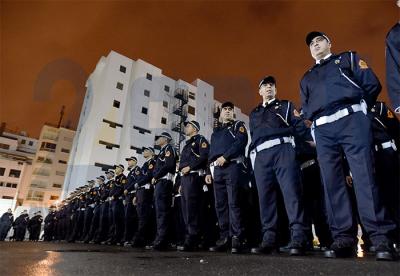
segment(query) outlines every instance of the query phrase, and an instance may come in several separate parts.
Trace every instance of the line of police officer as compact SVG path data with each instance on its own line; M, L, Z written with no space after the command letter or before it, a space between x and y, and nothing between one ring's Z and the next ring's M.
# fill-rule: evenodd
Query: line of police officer
M326 257L333 258L355 256L357 241L357 221L362 225L365 239L373 246L377 260L393 260L397 257L392 243L399 243L399 211L398 154L397 150L399 123L384 103L375 101L381 89L379 81L367 64L354 52L331 54L331 40L323 32L310 32L305 40L316 63L304 76L301 82L302 109L300 114L292 102L276 98L277 89L275 77L267 76L259 83L259 93L263 101L251 112L249 128L251 140L247 155L248 131L243 121L234 120L234 106L230 101L221 104L220 125L215 128L210 141L200 134L200 124L195 121L185 122L185 133L188 138L178 160L170 134L165 131L156 137L156 145L161 148L157 157L151 147L143 148L144 164L139 168L135 157L128 158L128 175L123 175L124 165L116 165L115 170L97 178L98 185L94 187L94 181L73 193L59 211L50 214L56 223L51 228L56 239L74 241L78 239L88 242L127 245L142 247L146 245L155 250L167 250L172 241L178 244L177 249L181 251L192 251L216 243L208 250L240 253L253 246L250 251L255 254L270 254L281 249L285 243L290 256L304 255L307 248L312 246L312 223ZM219 229L219 239L212 235L215 218ZM206 211L215 206L215 214ZM179 218L183 218L184 226L179 226Z

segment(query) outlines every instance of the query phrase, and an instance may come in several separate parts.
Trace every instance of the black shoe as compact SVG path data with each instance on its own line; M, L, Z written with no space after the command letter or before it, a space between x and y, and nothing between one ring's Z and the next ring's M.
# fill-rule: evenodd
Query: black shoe
M155 242L151 247L152 250L159 251L164 251L168 250L168 244L164 242ZM146 248L147 250L147 247Z
M191 252L196 251L198 250L198 246L197 246L193 244L188 243L184 243L183 245L175 247L177 248L177 251L187 252Z
M288 246L289 251L289 255L292 256L301 256L305 255L305 245L303 242L297 241L293 240L295 241L291 241Z
M131 246L135 248L142 248L146 246L146 244L144 240L142 239L136 238L138 239L136 239L132 242Z
M237 254L242 252L244 248L243 243L238 237L234 236L233 235L231 242L231 253L233 254Z
M221 239L217 241L215 246L209 248L209 251L212 252L222 252L226 251L229 247L229 239L227 238L223 239Z
M262 242L259 247L253 248L251 249L251 253L254 254L271 254L274 252L280 252L279 248L275 245L270 243Z
M356 256L356 245L354 242L348 241L334 241L331 246L329 250L324 251L324 256L327 258L351 258Z
M392 261L397 259L397 255L393 246L393 245L387 242L382 242L376 246L376 260L379 261Z

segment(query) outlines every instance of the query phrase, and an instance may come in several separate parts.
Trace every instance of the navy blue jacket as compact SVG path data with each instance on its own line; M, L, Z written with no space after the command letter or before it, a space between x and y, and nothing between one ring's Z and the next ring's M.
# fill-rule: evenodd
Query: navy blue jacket
M211 137L210 146L210 150L208 159L210 163L214 161L221 156L222 156L228 161L232 159L240 157L245 156L245 149L247 145L248 140L248 136L246 128L244 122L240 121L233 121L226 124L222 124L214 129Z
M376 101L377 97L381 90L381 84L371 68L354 52L346 52L338 55L333 54L323 62L315 65L309 70L305 74L300 84L302 106L305 118L312 121L322 116L330 115L341 109L357 103L364 99L370 108L371 108Z
M138 166L133 167L135 168L128 168L129 172L127 176L128 183L125 188L126 190L130 191L134 190L135 183L136 183L140 175L140 167Z
M189 166L191 170L206 169L209 151L210 149L209 144L205 137L201 135L197 134L186 141L186 143L181 153L180 159L179 170L185 167Z
M399 142L400 140L400 127L399 122L391 110L382 102L377 102L373 107L369 115L372 120L373 139L375 144L380 144L389 141L393 139L396 141L396 145L400 146Z
M143 165L141 169L140 174L137 181L138 186L141 187L147 184L151 184L150 183L153 177L153 172L155 167L156 161L152 158L148 159Z
M252 140L250 150L268 140L288 136L293 136L295 132L295 128L297 128L299 132L306 128L302 119L294 115L295 105L289 101L275 99L275 100L265 106L265 107L261 104L256 107L250 114L250 132Z
M120 175L116 176L113 184L111 188L109 196L113 198L113 200L118 200L118 198L122 196L125 189L125 185L127 184L127 180L126 176L122 173Z
M167 173L175 174L176 168L176 153L172 145L168 144L161 149L159 154L157 157L155 168L153 173L153 177L157 180L167 175Z
M386 40L386 80L388 91L388 93L392 103L392 105L396 112L400 112L400 110L396 109L400 108L400 23L395 24L387 35Z

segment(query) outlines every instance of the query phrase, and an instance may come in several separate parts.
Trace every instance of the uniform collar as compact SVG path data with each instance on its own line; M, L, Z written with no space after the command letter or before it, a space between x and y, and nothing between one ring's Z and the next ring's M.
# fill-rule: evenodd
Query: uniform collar
M323 59L316 60L316 64L320 64L321 62L321 60L326 60L332 56L332 53L329 53L329 54L322 58Z
M277 99L275 98L272 99L265 102L263 102L262 106L266 107L266 106L271 104L272 103Z

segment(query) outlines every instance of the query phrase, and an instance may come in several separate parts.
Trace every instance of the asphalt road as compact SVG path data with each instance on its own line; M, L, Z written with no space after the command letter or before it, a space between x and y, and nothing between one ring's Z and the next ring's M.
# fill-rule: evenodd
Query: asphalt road
M372 255L353 259L324 259L321 253L311 253L303 257L290 257L284 253L267 256L256 256L248 254L238 255L232 255L225 253L213 253L205 252L185 253L173 251L159 252L112 246L40 242L36 243L28 242L0 242L0 275L81 275L197 275L201 274L208 275L338 275L400 275L400 262L376 262Z

